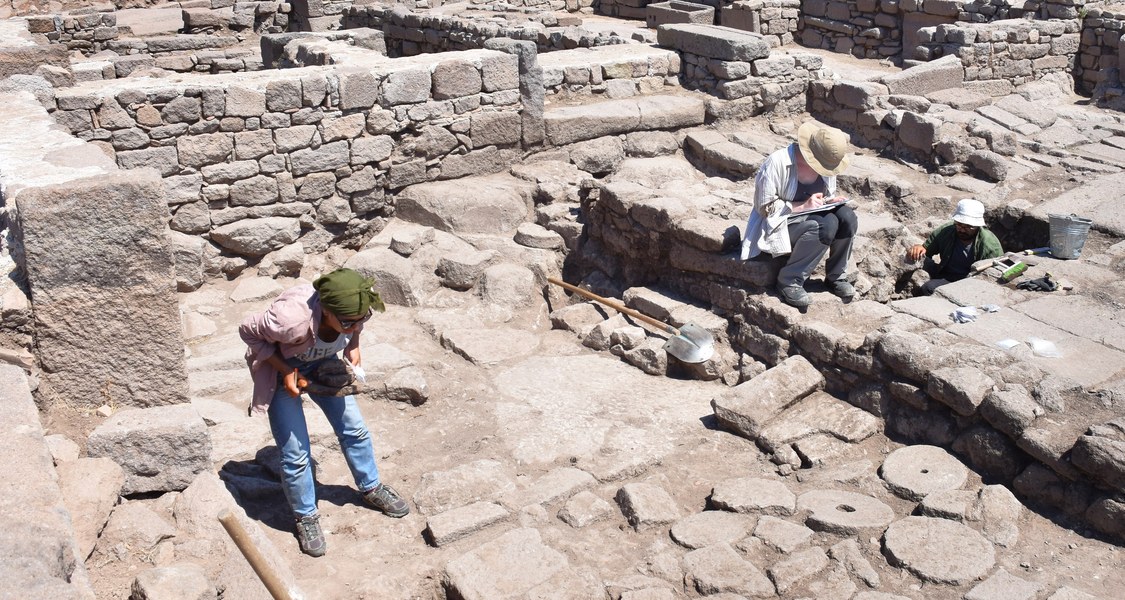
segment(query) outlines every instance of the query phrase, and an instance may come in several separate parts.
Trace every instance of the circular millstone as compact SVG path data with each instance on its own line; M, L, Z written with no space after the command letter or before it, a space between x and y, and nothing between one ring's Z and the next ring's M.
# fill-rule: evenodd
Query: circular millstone
M929 582L958 585L974 580L988 573L995 563L995 553L993 545L977 532L966 525L945 519L913 516L905 518L890 525L884 535L884 548L892 563L910 571L922 579Z
M889 506L872 497L854 493L834 490L814 490L800 495L797 502L798 510L810 512L806 522L807 526L813 529L843 535L852 535L864 530L876 529L881 530L894 520L895 514Z
M880 469L880 475L895 494L908 500L919 501L932 492L960 489L967 480L968 470L962 463L943 449L935 446L919 445L901 448L888 455Z

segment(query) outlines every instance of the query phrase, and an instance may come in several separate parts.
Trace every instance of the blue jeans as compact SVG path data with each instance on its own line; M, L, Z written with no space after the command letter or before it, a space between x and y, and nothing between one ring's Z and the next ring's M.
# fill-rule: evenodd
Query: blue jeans
M287 499L295 514L299 517L317 514L314 474L311 467L310 442L301 396L293 398L280 382L268 410L270 428L281 455L282 486ZM358 490L364 492L378 486L380 482L370 435L353 396L338 397L307 394L324 413L335 432ZM305 375L315 367L315 363L296 365Z

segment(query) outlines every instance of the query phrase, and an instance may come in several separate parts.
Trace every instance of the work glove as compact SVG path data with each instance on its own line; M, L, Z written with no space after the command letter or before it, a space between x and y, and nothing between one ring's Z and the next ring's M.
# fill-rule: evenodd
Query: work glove
M1032 291L1038 291L1051 292L1057 289L1057 283L1047 276L1023 282L1017 285L1017 289Z

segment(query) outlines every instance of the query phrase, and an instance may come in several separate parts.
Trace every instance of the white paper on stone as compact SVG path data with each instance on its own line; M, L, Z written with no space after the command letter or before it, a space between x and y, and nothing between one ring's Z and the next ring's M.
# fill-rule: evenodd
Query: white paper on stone
M1044 339L1033 337L1029 337L1028 342L1032 349L1033 353L1037 356L1049 358L1058 358L1063 357L1061 353L1053 342Z

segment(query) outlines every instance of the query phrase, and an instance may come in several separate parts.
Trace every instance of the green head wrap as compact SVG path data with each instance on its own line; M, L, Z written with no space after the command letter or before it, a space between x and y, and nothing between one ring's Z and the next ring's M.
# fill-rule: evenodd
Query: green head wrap
M370 310L384 312L385 308L379 294L372 290L375 280L364 276L352 269L341 268L319 278L313 282L323 307L337 316L348 317L367 315Z

